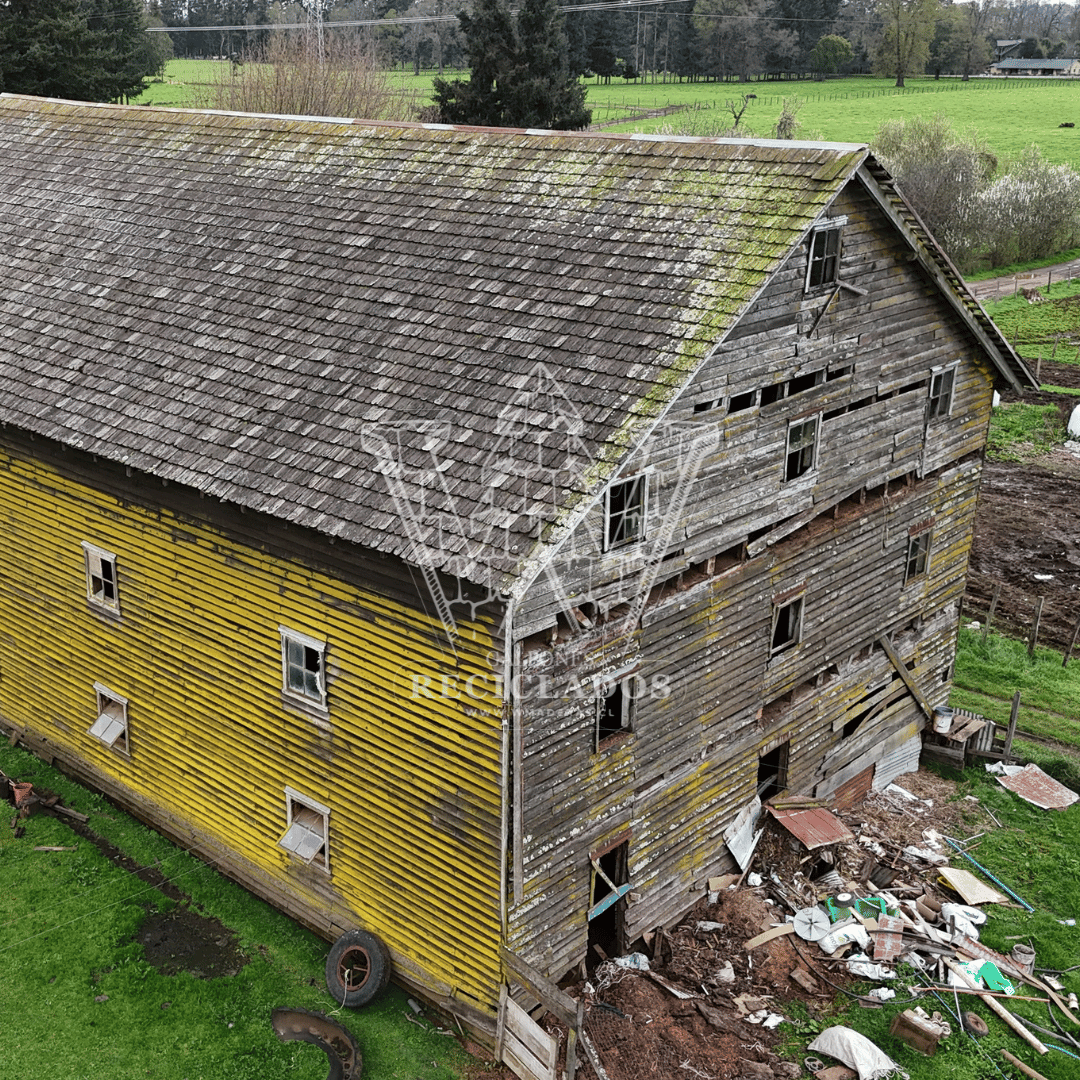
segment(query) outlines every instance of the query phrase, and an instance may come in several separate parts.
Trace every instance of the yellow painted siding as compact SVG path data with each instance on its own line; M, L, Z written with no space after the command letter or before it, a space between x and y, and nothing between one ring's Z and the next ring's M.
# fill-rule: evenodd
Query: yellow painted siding
M0 549L0 639L3 649L0 707L5 718L51 740L62 756L78 756L99 774L220 842L280 883L306 910L326 912L326 928L360 924L378 932L412 973L442 992L462 992L489 1012L499 1000L501 707L491 676L495 648L488 625L461 624L457 660L440 625L414 609L234 541L208 524L118 501L43 466L0 452L0 515L6 540ZM329 711L325 720L283 701L280 625L325 642ZM330 870L304 865L276 844L286 829L285 785L330 808ZM117 554L120 619L98 613L87 601L83 540ZM128 699L130 758L107 748L87 733L96 716L95 682ZM436 692L445 672L459 685L472 674L474 696L412 695L412 675L429 679Z

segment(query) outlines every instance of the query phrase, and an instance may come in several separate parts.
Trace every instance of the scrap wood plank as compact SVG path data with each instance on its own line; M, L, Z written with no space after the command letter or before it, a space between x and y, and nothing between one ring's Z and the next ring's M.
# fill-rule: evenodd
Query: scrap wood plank
M748 952L769 941L794 932L795 927L793 923L787 923L773 927L749 940L744 943L744 947Z

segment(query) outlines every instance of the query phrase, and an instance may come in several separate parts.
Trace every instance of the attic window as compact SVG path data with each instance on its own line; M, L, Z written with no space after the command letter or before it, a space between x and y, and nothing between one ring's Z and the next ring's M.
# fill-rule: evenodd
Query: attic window
M756 389L732 396L729 401L728 414L731 414L752 409L757 403L757 398L758 392Z
M605 539L608 550L633 543L644 538L647 495L647 474L643 473L627 480L613 484L608 489L606 499L606 524Z
M834 284L839 280L842 228L847 218L832 218L811 232L805 289L809 291Z
M87 591L87 600L95 607L119 615L119 603L116 566L117 560L116 555L89 543L83 541Z
M815 467L816 459L819 419L817 415L809 418L791 423L788 430L788 435L785 470L785 481L792 481L808 473Z
M92 726L88 729L88 733L107 747L125 755L129 754L128 735L127 700L113 693L105 687L94 683L97 718Z
M290 787L285 787L286 801L287 829L277 844L305 863L318 866L328 873L328 829L330 812L329 808L301 794Z
M951 412L956 369L954 364L953 366L934 372L931 379L928 412L929 420L949 416Z
M284 627L278 627L281 637L283 693L286 698L325 710L327 706L325 667L326 643Z

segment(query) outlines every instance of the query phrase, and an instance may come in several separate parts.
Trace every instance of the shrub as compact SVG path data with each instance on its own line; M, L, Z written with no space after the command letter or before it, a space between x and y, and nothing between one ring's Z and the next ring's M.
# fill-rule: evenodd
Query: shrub
M961 133L954 130L951 120L940 114L933 117L886 121L878 131L873 142L873 150L894 176L901 191L953 260L962 267L970 263L979 245L981 203L978 196L996 171L998 162L985 140L973 132Z
M1034 144L1026 151L1018 164L1008 173L978 192L978 215L982 222L982 235L989 248L991 266L1000 266L1042 258L1075 245L1080 226L1080 176L1067 165L1054 165L1044 160Z

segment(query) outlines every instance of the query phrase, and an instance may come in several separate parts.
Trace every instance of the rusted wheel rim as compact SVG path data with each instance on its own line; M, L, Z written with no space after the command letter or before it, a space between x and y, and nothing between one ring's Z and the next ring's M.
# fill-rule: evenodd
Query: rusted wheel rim
M355 990L363 986L371 975L371 960L368 952L365 948L358 946L351 946L344 951L338 963L338 976L341 986L347 991Z

